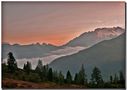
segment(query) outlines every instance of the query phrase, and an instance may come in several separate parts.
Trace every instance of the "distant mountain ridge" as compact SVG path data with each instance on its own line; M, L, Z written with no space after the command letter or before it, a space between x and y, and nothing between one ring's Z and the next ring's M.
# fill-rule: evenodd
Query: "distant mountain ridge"
M57 50L58 48L58 47L53 45L44 43L42 44L37 43L37 44L22 45L16 44L12 45L5 43L7 44L2 44L2 58L6 58L7 57L7 53L9 52L13 52L15 57L15 58L19 59L17 58L29 58L42 57L51 51Z
M114 27L112 28L98 28L93 31L86 32L75 38L68 42L67 44L63 45L64 46L73 46L71 47L78 46L85 46L86 47L91 46L95 44L104 40L108 40L116 37L120 35L126 31L122 28L120 27Z
M62 57L57 59L52 62L51 62L49 66L53 68L55 70L62 71L65 75L68 69L74 75L80 68L83 63L88 77L90 80L90 75L92 71L93 67L97 66L98 67L99 67L102 72L104 79L108 79L109 75L113 75L119 71L119 70L123 70L121 71L125 72L125 33L117 37L110 40L105 40L97 44L96 44L89 48L81 51L75 54L67 56Z

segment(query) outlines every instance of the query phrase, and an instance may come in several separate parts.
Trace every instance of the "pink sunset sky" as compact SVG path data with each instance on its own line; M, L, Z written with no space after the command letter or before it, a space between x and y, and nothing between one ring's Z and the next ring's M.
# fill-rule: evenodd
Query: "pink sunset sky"
M48 43L53 44L58 46L64 44L83 33L88 31L92 31L96 28L107 27L114 27L119 26L125 28L125 2L2 2L2 42L6 42L12 44L16 44L14 43L21 44L25 44L38 43L36 42L43 43Z

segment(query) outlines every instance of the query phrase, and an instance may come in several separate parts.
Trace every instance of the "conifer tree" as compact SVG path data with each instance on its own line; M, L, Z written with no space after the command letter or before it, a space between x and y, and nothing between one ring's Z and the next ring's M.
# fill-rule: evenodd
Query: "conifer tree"
M94 84L98 85L103 83L103 80L101 74L101 70L100 72L99 68L95 67L93 70L93 71L91 75L91 83Z
M79 83L83 85L87 83L87 81L85 71L83 64L81 67L81 70L80 70L78 75Z
M27 60L27 64L25 66L25 71L29 74L32 69L31 63L28 61Z
M42 61L40 60L38 60L38 63L35 69L35 71L40 72L42 72L43 66Z
M48 80L51 81L52 81L53 77L53 75L52 68L49 68L48 75Z
M58 80L59 76L57 71L53 71L53 81L57 83L58 83Z
M24 70L26 70L26 64L24 64L23 69Z
M76 73L74 78L74 82L75 84L79 84L79 78L78 73Z
M113 82L113 78L111 74L110 79L110 83L112 83Z
M124 76L122 71L120 71L119 74L120 83L122 84L126 83L125 82Z
M63 84L64 82L64 76L60 70L58 79L59 81L58 80L59 84Z
M17 68L17 63L14 57L12 52L9 52L8 54L7 65L8 63L8 68L9 72L13 73L13 71L14 73Z
M66 76L66 83L70 84L71 82L72 84L72 77L70 71L68 69Z
M115 74L114 79L114 83L117 84L118 82L118 78L117 74Z
M48 75L49 69L48 65L44 65L43 68L42 72L43 80L43 81L47 81L48 79Z

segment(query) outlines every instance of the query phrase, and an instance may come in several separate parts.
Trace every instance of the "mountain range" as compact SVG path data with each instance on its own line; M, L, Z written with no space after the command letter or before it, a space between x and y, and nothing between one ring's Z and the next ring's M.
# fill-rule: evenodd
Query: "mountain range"
M125 33L123 33L123 34L115 38L109 40L105 40L96 44L91 47L88 48L84 50L82 50L75 54L62 57L59 58L54 60L54 61L49 64L49 66L53 68L55 70L62 71L64 74L65 75L68 69L69 70L72 74L73 75L77 72L78 72L82 64L84 65L87 75L87 76L90 80L90 75L92 71L92 70L95 66L99 68L100 69L105 80L109 79L109 76L112 75L113 75L121 70L124 72L125 70Z
M72 46L70 47L79 46L85 46L86 47L91 46L95 44L104 40L108 40L116 37L123 33L125 30L123 28L119 27L114 27L112 28L97 28L93 31L86 32L75 38L69 41L67 44L63 45L64 46Z
M37 43L38 44L21 45L17 44L12 45L5 43L2 44L2 57L3 59L7 58L7 53L11 51L14 54L15 58L19 59L24 58L41 58L45 56L49 53L56 52L56 51L58 52L59 50L59 53L56 54L60 54L61 48L63 53L63 48L65 53L66 52L67 52L71 49L69 48L74 48L74 49L78 47L86 47L84 48L89 47L95 44L104 40L108 40L116 37L123 33L125 30L120 27L114 27L112 28L98 28L93 31L86 32L75 38L70 41L66 44L61 46L55 46L51 44L44 44L46 43L41 44ZM66 48L69 47L68 49Z
M2 57L3 59L7 57L8 52L13 52L13 53L15 57L15 58L19 59L24 58L28 58L43 57L44 56L51 51L57 50L58 48L59 47L49 44L44 44L46 43L41 44L37 43L37 44L22 45L16 44L12 45L8 44L2 44Z

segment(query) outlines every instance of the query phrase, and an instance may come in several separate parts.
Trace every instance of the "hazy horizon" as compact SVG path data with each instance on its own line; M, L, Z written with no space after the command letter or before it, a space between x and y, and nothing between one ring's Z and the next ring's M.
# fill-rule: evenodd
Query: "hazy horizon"
M41 42L41 43L37 42L28 43L28 44L13 43L13 44L9 43L9 42L2 42L2 44L16 45L17 44L17 45L36 45L36 44L40 44L40 45L47 44L47 45L53 45L53 46L63 46L64 44L61 45L55 45L50 43ZM95 29L90 31L86 31L86 32L84 32L77 36L72 38L70 41L81 35L84 33L91 32L94 31ZM113 27L102 27L102 28L113 28ZM67 42L65 44L68 43L69 41ZM116 27L119 27L119 26L116 26ZM126 29L122 27L121 28ZM99 26L98 28L100 28ZM96 28L97 29L97 28Z
M97 2L99 3L91 2L76 2L78 3L70 2L69 3L63 2L52 2L32 3L33 2L26 3L24 2L20 3L10 2L12 3L7 2L3 2L2 4L3 10L3 21L2 19L3 25L2 31L3 35L2 42L12 44L16 44L25 45L38 43L42 44L43 43L51 44L56 46L60 46L66 43L76 37L85 32L92 31L96 28L111 27L115 27L119 26L120 27L125 28L125 3L123 2Z

